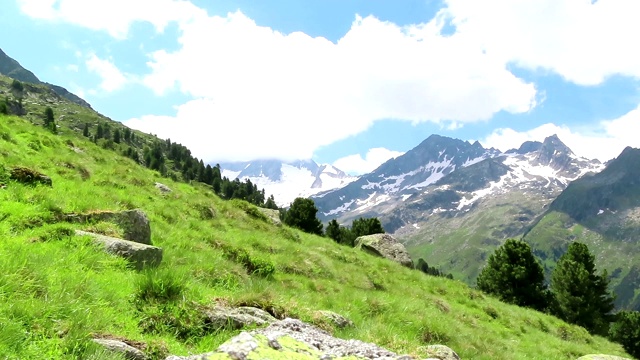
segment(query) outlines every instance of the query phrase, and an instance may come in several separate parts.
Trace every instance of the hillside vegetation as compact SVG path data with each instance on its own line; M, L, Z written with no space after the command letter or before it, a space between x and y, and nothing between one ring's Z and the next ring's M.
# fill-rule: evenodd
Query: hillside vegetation
M425 344L444 344L452 348L464 359L571 359L591 353L625 354L620 346L542 313L502 303L457 281L432 276L336 243L329 239L274 225L252 205L240 200L222 201L207 184L177 182L144 167L133 160L82 137L82 129L60 120L57 135L37 124L36 111L30 121L19 117L0 115L0 339L0 358L13 359L113 358L90 341L94 335L122 338L141 343L150 357L160 359L169 354L185 355L210 351L239 331L212 331L201 311L216 304L257 306L280 318L292 316L324 328L343 338L354 338L376 343L395 352L423 356ZM109 222L85 224L63 222L64 215L140 208L150 217L153 244L165 249L161 266L137 272L122 259L106 254L84 237L74 235L77 229L119 236L123 230ZM52 186L23 184L9 179L9 170L18 166L36 170L51 177ZM341 330L316 315L318 310L331 310L350 318L356 326ZM173 190L163 194L154 185L159 181Z

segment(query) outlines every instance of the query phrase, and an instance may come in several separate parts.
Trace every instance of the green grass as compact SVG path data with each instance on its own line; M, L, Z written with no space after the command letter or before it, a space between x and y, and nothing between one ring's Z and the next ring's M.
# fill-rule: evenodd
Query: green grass
M297 317L333 332L338 336L374 342L393 351L425 357L425 345L440 343L452 347L464 359L571 359L590 353L625 354L621 347L547 315L501 303L457 281L431 277L389 261L290 228L273 226L247 203L222 201L202 184L184 184L167 179L81 137L81 130L62 127L57 136L20 118L0 116L0 180L12 166L26 166L50 176L54 186L28 186L6 180L7 187L0 192L0 359L101 359L114 358L91 343L91 335L116 336L144 343L153 358L162 358L168 353L180 355L210 351L239 332L211 329L199 309L218 303L258 306L279 317ZM75 229L98 230L117 234L119 230L112 224L59 223L60 214L140 208L150 217L153 243L164 249L164 261L158 268L135 272L121 259L104 253L87 239L73 235ZM331 310L350 318L356 325L352 328L338 330L315 314L319 310ZM164 195L153 186L159 180L174 191Z

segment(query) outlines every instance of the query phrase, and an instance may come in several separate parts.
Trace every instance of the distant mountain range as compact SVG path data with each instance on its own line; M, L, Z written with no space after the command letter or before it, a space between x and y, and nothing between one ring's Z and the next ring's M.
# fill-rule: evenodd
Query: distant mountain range
M243 181L248 179L260 188L264 188L267 195L274 195L276 202L279 206L286 207L297 197L308 197L314 194L342 187L357 179L330 165L326 164L319 165L314 160L303 160L291 162L284 162L277 160L257 160L249 162L220 163L222 175L232 180L237 178Z
M20 81L47 86L57 94L79 105L89 108L91 108L90 104L78 96L70 92L66 89L60 86L55 85L40 81L40 79L30 71L21 66L19 62L10 57L0 49L0 74L7 76Z

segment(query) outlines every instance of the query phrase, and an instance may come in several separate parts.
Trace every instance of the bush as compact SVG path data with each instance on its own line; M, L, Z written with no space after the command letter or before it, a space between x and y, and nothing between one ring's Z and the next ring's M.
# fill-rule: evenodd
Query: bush
M640 358L640 312L636 311L622 311L616 315L616 321L612 323L609 332L610 339L621 344L629 354L636 358Z

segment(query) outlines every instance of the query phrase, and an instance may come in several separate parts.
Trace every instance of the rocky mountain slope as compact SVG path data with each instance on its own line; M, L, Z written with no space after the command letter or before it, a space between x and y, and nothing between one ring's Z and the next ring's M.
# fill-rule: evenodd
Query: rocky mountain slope
M40 81L40 79L30 71L21 66L19 62L10 57L0 49L0 74L10 77L17 80L34 84L45 85L58 95L63 97L79 105L86 107L91 108L90 104L81 98L62 87Z
M595 255L598 268L608 270L616 295L616 306L623 308L640 310L640 242L640 149L626 148L617 158L610 162L603 171L592 176L586 176L570 184L550 205L548 210L525 235L525 239L536 249L536 254L545 261L549 271L555 262L573 240L586 243Z
M387 231L396 235L405 243L414 259L423 258L431 265L436 266L462 280L472 284L487 256L507 238L521 236L525 231L570 182L588 173L600 171L604 166L598 162L577 157L557 136L552 136L541 142L525 142L520 148L501 153L493 149L485 149L480 145L438 136L431 136L404 156L389 161L378 169L344 188L316 196L315 200L321 212L328 218L338 218L340 222L347 222L360 216L378 216Z
M266 193L273 194L278 206L286 207L297 197L307 197L318 193L343 187L357 179L328 164L318 165L314 160L303 160L292 162L284 162L277 160L256 160L248 162L220 163L222 175L232 179L249 180L260 188L264 188Z
M485 149L477 142L473 144L459 140L436 135L432 135L419 145L401 156L389 160L372 172L362 176L357 180L339 189L312 196L319 210L319 216L324 220L338 218L342 222L347 222L361 215L378 214L393 208L400 202L441 179L455 170L469 166L496 155L498 151L491 149Z

